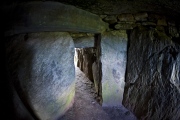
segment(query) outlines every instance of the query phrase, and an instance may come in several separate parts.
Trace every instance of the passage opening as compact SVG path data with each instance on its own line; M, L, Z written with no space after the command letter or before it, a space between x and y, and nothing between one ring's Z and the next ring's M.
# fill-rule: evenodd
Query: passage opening
M101 56L100 49L100 44L97 44L98 40L98 35L94 34L84 33L74 33L70 36L73 36L73 38L75 46L74 65L75 66L76 74L76 80L82 79L84 78L82 77L82 73L87 77L88 81L80 81L83 83L81 83L77 81L75 82L77 83L76 86L80 86L78 84L81 84L82 87L85 82L86 88L83 89L88 89L96 101L101 105L102 105L102 93L101 74L101 67L100 54ZM78 87L76 90L77 91ZM80 69L80 73L79 71ZM78 77L79 77L78 79L77 78Z

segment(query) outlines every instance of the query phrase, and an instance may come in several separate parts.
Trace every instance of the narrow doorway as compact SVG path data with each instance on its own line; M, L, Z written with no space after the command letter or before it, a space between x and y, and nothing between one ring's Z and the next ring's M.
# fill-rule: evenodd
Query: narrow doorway
M101 66L100 55L101 55L99 50L100 48L100 44L97 44L98 40L98 35L92 34L90 35L92 36L86 36L75 38L73 38L75 45L76 49L75 47L74 65L75 65L76 74L77 76L78 72L77 68L78 69L83 72L83 74L87 77L89 81L87 83L86 81L87 87L91 85L87 85L89 84L93 84L92 85L90 89L91 92L94 97L95 100L101 105L102 105L102 97L101 72Z

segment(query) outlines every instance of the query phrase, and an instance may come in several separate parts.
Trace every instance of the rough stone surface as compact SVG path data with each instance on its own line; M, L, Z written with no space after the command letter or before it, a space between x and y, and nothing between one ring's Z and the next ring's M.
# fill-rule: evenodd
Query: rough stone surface
M77 65L80 69L80 70L84 72L84 73L88 78L90 80L93 82L94 81L93 76L92 66L96 59L96 57L95 53L96 49L94 48L76 48L77 56Z
M162 18L157 20L157 25L163 26L167 26L167 22L165 18Z
M117 24L113 27L116 29L126 30L127 29L133 29L133 28L131 24L121 23L122 24Z
M134 17L136 21L146 21L148 16L149 15L145 12L146 13L140 13L134 14Z
M106 15L99 15L100 18L104 19L104 18L108 16Z
M74 39L77 39L85 37L93 37L95 35L93 33L89 33L79 32L69 32L70 36Z
M176 19L172 19L171 17L160 14L148 12L140 12L136 13L124 13L117 15L113 15L105 17L108 19L105 21L106 20L102 19L109 24L109 28L105 30L107 31L105 32L109 31L118 30L128 30L136 28L134 27L144 26L152 28L155 28L161 31L163 30L164 31L169 34L169 36L173 37L178 38L180 33L178 29L179 29L179 21Z
M120 14L122 15L118 15L119 22L120 21L130 21L134 22L135 20L133 15L131 14Z
M156 23L152 22L142 22L142 25L147 26L156 26Z
M180 120L180 82L179 78L180 68L180 47L178 44L174 44L170 38L163 32L156 31L155 29L141 28L135 28L130 35L130 45L128 51L128 58L126 76L125 93L124 91L123 105L131 111L136 115L138 119L161 120L169 119L172 120Z
M156 29L161 32L165 32L165 30L164 26L156 26Z
M95 89L97 93L101 92L99 90L99 86L101 85L98 85L102 83L101 82L99 79L100 78L98 69L97 65L98 67L97 62L94 62L92 65L92 66L93 80Z
M102 92L103 102L103 106L116 106L121 105L122 97L123 99L124 85L125 75L126 65L126 61L127 43L127 36L126 31L111 31L113 32L109 32L102 34L101 46L102 50L102 55L101 59L102 65Z
M81 48L94 47L94 37L93 36L91 37L83 37L75 39L73 39L74 42L75 48Z
M109 23L112 24L117 22L117 20L116 16L112 16L114 15L111 16L107 16L103 19L104 21Z
M12 37L8 42L7 47L8 67L10 79L12 81L15 88L18 94L22 101L26 102L26 103L37 118L44 120L54 120L58 117L62 115L69 107L71 107L74 99L75 83L74 79L75 77L75 73L73 64L74 62L74 44L72 39L68 33L62 32L46 32L40 33L23 34Z
M101 35L99 34L97 35L96 33L95 38L95 47L96 51L94 52L96 52L95 56L96 54L96 59L94 63L93 64L92 68L93 72L94 84L96 88L95 88L98 95L98 102L102 105L103 100L102 99L102 82L101 84L102 78L102 70L101 55L102 55L101 52Z
M5 35L11 35L23 33L37 32L48 31L68 31L87 32L98 33L106 30L107 24L102 21L99 16L75 7L73 6L63 4L58 2L48 1L43 2L41 1L32 1L34 2L23 3L6 7L2 10L5 15L4 17L7 30Z
M178 0L138 0L55 0L66 4L70 4L82 9L86 10L99 15L113 15L117 14L116 15L124 13L135 13L145 11L149 11L154 13L163 14L164 14L177 17L179 16L180 6L180 1ZM11 4L18 3L16 2L33 1L31 0L13 0ZM7 1L2 1L2 3L1 5L5 5L3 3L9 3L9 0L5 0Z
M179 33L177 27L173 26L169 26L168 29L169 30L169 34L173 37L177 37L178 38L179 37Z

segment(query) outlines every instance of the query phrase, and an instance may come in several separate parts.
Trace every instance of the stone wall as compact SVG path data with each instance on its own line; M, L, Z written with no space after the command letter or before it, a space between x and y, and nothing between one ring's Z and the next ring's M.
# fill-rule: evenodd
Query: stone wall
M135 29L130 34L128 54L128 58L126 76L126 81L124 93L123 105L133 112L139 119L163 120L162 119L176 120L180 119L180 82L179 78L180 68L180 44L175 44L172 40L164 31L160 31L156 29L152 29L145 27L139 27Z
M64 32L44 32L40 33L21 34L11 37L7 41L7 60L8 60L7 64L9 80L13 85L20 99L28 109L36 118L44 120L54 120L61 116L72 104L74 99L75 89L75 72L73 64L74 64L74 44L72 39L68 33Z
M141 13L136 13L130 14L132 13L126 13L115 15L100 15L103 21L107 22L109 25L109 29L106 31L119 30L132 30L134 28L141 26L149 27L154 28L160 31L166 31L170 36L175 37L179 37L180 30L179 27L179 21L177 20L172 19L171 17L162 15L160 14L145 12L139 12Z
M122 30L120 31L115 31L104 33L102 35L101 43L102 55L101 59L102 65L102 92L103 102L103 106L117 106L123 104L120 102L122 102L124 90L124 84L126 67L126 63L127 45L127 36L126 31Z

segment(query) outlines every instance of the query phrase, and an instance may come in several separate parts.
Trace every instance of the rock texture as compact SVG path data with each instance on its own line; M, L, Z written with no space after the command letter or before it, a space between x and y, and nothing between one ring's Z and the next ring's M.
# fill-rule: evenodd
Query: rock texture
M163 14L159 14L148 12L140 12L136 13L125 13L116 15L106 16L104 16L106 17L101 19L109 24L109 28L105 31L123 30L128 30L133 29L140 26L144 26L158 29L159 30L161 29L162 31L166 30L167 33L170 34L171 37L179 37L180 32L179 29L179 20L175 19L170 18L172 17L161 15ZM100 17L103 15L99 15Z
M83 9L92 13L98 14L113 15L123 13L133 13L145 11L155 12L159 14L164 14L169 15L173 17L179 16L180 6L180 1L178 0L171 0L173 1L167 0L145 0L104 0L65 0L55 0L66 4L70 4L82 9ZM5 0L7 1L3 1L1 5L5 5L3 3L11 4L16 3L28 1L33 1L31 0L24 0L18 1L20 0L14 0L13 2L9 2L9 0Z
M102 52L101 63L102 61L102 92L103 102L103 106L116 106L121 105L121 102L123 98L124 86L125 74L126 66L126 62L127 44L127 36L126 31L112 31L114 32L109 32L102 34L101 46Z
M72 39L68 33L62 32L46 32L42 33L22 34L12 37L7 42L7 49L8 67L7 67L9 71L8 75L15 88L16 91L20 98L25 104L26 108L29 108L33 115L39 119L46 120L54 120L58 117L62 115L70 107L71 107L74 99L75 89L75 72L73 64L74 60L74 44Z
M92 67L94 62L95 62L96 58L96 54L95 53L96 49L94 48L76 48L77 56L77 67L79 67L81 71L85 72L84 73L88 78L90 80L93 82L94 82L93 75Z
M75 46L75 48L81 48L94 47L94 36L90 36L92 37L82 37L74 39L73 39Z
M66 5L58 2L48 1L30 1L32 2L20 3L15 5L14 3L12 6L5 6L0 10L3 11L4 16L3 18L5 26L7 36L17 34L36 32L49 31L67 31L86 32L97 33L105 31L107 24L102 21L99 16L75 7L70 5Z
M180 68L180 48L179 44L175 44L164 32L153 29L146 28L140 27L133 30L130 34L128 54L128 58L126 76L125 93L124 91L123 105L130 110L136 115L138 119L159 120L163 120L167 119L172 120L180 120L180 82L179 78Z

